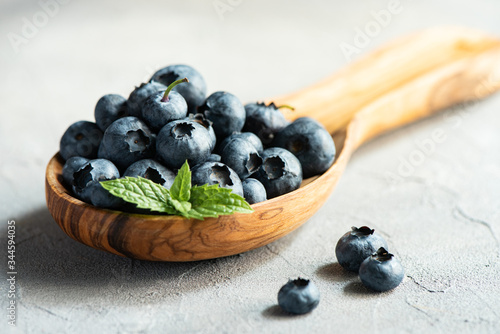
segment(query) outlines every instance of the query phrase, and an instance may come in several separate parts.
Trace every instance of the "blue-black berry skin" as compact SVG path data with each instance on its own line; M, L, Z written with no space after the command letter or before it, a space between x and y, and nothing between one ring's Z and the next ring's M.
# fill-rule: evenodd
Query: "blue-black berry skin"
M250 103L245 105L246 118L243 130L245 132L251 132L257 135L260 139L264 146L268 147L274 139L275 135L289 124L283 115L273 103L266 105L263 103Z
M221 162L221 156L217 154L213 153L207 158L207 162Z
M211 151L212 149L212 152L216 145L217 141L216 135L215 133L212 125L213 123L207 119L204 115L200 113L195 113L197 114L190 114L184 119L195 122L205 127L209 134L211 139Z
M100 98L97 103L95 107L94 116L97 124L100 129L104 132L111 123L120 118L127 116L127 100L123 96L115 94L107 94Z
M142 118L153 131L158 132L163 126L172 121L181 119L187 117L188 108L185 100L178 92L172 91L169 94L168 101L162 101L165 91L161 91L151 95L144 100L141 111Z
M317 121L309 117L302 117L297 119L277 133L273 143L274 146L285 148L292 153L298 158L302 165L303 177L306 178L321 174L327 170L334 162L336 150L333 139L326 129Z
M204 104L199 107L197 111L204 114L207 119L211 121L216 135L218 139L222 139L228 136L234 132L240 132L242 129L245 122L246 113L242 104L238 98L232 94L227 92L218 91L212 94L205 100Z
M111 161L122 171L135 162L140 160L154 157L156 144L155 135L143 121L133 116L128 116L117 120L110 125L105 132L99 151L99 158L107 159Z
M276 147L264 149L261 157L263 162L258 171L254 174L252 176L260 181L264 186L266 190L268 199L282 195L297 189L300 187L302 180L302 169L299 160L291 153L285 149Z
M207 89L205 81L201 74L197 70L190 66L182 64L168 66L159 70L152 76L151 80L159 82L166 86L167 86L177 80L184 78L188 78L190 82L175 86L173 90L181 94L187 102L189 113L195 113L197 107L204 103Z
M252 144L256 149L259 154L260 154L264 151L263 145L261 141L258 136L251 132L234 132L223 140L219 146L218 148L219 152L223 152L222 151L227 143L228 143L232 140L238 138L238 139L242 139Z
M280 289L278 295L278 305L285 311L294 314L304 314L310 312L318 306L320 299L320 294L318 289L312 281L300 278L295 280L291 280Z
M123 176L136 177L142 177L150 180L156 183L160 184L168 189L171 187L174 181L176 174L155 160L151 159L144 159L136 162L129 166L123 174Z
M257 171L262 164L262 160L256 148L249 142L243 139L238 138L234 138L226 144L224 148L221 152L221 161L233 169L242 180L248 177Z
M242 181L243 191L245 200L250 204L253 204L267 200L267 196L266 191L263 185L256 179L252 178L248 178Z
M340 265L349 271L358 272L361 263L375 252L381 247L387 248L387 243L378 233L366 226L358 228L352 226L352 230L344 234L337 243L335 251L337 259Z
M140 86L135 88L131 93L127 101L128 116L141 117L143 103L149 96L160 91L164 91L168 88L166 86L158 82L154 81L151 81L147 83L142 83Z
M236 172L226 165L218 162L206 162L201 164L194 166L192 170L192 184L200 186L207 184L212 185L217 183L221 187L227 188L232 190L232 192L242 197L244 196L243 189L241 181Z
M212 145L211 139L209 133L205 127L195 122L188 120L177 120L166 124L159 132L157 138L157 157L159 161L169 168L175 170L180 168L187 159L189 166L194 166L207 160L211 153Z
M63 135L60 141L60 147L59 152L65 161L71 157L76 156L80 156L89 159L93 159L97 157L99 146L103 137L103 133L95 123L87 121L78 121L69 126Z
M104 159L95 159L89 161L74 173L73 190L77 197L86 202L98 207L109 208L118 208L123 205L123 201L119 198L112 195L101 186L100 181L112 180L120 177L119 171L111 161Z
M359 269L359 276L363 284L370 289L381 292L393 289L401 283L404 277L404 270L399 260L382 247L373 254L365 259L362 263Z
M87 158L79 157L72 157L67 160L66 161L64 165L62 170L62 174L65 185L69 187L71 190L73 183L73 174L79 169L86 163L89 161Z

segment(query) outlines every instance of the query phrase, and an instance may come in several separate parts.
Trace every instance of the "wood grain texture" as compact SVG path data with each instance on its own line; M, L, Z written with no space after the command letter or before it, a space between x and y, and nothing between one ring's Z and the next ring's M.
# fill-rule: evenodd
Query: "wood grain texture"
M488 48L480 52L469 54L458 59L452 58L446 64L425 72L419 76L401 83L350 116L352 119L346 128L342 128L334 134L339 153L333 166L322 175L304 182L301 188L292 192L252 206L255 212L251 214L237 214L215 218L208 218L203 221L191 220L175 216L141 215L96 208L72 197L62 184L61 174L63 161L57 153L48 164L46 174L46 195L47 205L55 220L67 235L78 241L97 249L132 258L157 261L193 261L220 257L241 253L267 244L293 231L309 219L324 203L332 192L347 164L351 155L359 145L381 133L408 123L459 102L480 98L492 93L500 88L500 48ZM289 96L292 100L305 107L312 97L310 89ZM325 117L324 110L313 102L306 112L310 116ZM349 97L357 107L360 92ZM340 128L328 121L327 128L332 132ZM321 90L325 91L329 84L322 83ZM379 82L372 82L373 88L377 87ZM337 89L333 84L331 91ZM368 62L364 67L370 67Z
M47 204L55 220L64 232L74 239L94 248L137 259L160 261L190 261L214 258L236 254L265 245L289 233L306 221L322 206L332 191L347 162L347 157L340 157L334 167L330 168L322 177L322 183L313 182L287 195L252 205L255 211L251 214L236 214L214 218L207 218L203 221L187 219L176 216L131 214L96 208L73 197L61 183L61 176L63 161L58 153L48 163L46 177L46 194ZM309 200L303 200L312 194L316 195Z
M466 57L431 71L386 94L360 110L351 122L357 122L357 146L382 133L431 115L445 108L459 103L481 99L499 90L500 86L500 46L472 56Z
M268 101L274 101L277 105L288 104L295 108L294 112L283 110L286 117L292 120L299 117L308 116L315 118L328 128L332 133L345 127L355 114L362 108L381 96L435 69L449 64L458 60L477 55L483 52L500 46L500 40L481 31L463 27L445 26L431 28L397 39L369 53L330 76L319 82L298 92L278 97Z

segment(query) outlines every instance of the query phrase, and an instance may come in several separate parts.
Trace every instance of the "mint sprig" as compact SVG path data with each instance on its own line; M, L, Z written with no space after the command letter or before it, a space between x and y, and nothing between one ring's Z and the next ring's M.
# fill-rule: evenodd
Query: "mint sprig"
M176 210L171 203L172 199L168 190L162 186L147 179L139 177L124 177L126 178L103 181L100 184L113 195L131 203L136 204L138 208L149 209L153 211L162 212L170 214L176 214Z
M188 165L187 160L179 170L170 189L170 191L172 198L177 199L181 201L189 201L191 194L190 192L191 188L191 172Z
M213 185L191 186L191 173L187 160L179 170L170 189L170 190L148 179L140 177L128 177L106 181L102 181L101 185L113 195L134 204L139 208L148 209L152 211L202 220L206 217L217 217L221 215L229 215L235 212L246 213L250 213L254 211L242 196L232 193L232 189L222 188L217 184Z

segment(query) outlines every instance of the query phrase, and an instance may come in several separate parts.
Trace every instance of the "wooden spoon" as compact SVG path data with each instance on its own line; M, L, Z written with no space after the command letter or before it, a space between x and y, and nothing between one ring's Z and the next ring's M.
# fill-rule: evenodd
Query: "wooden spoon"
M295 112L286 114L290 119L312 115L322 123L332 133L344 128L356 112L369 103L386 93L396 89L430 71L458 60L479 54L493 48L500 47L500 40L483 32L463 27L445 26L444 27L430 28L410 35L404 36L369 53L322 81L295 93L281 96L272 100L278 105L288 104L296 108Z
M351 119L346 127L340 128L328 121L329 115L324 113L315 102L309 109L307 102L315 91L310 89L292 96L290 100L301 106L300 113L287 115L291 118L304 115L315 117L326 124L329 131L337 131L334 135L338 151L338 156L333 166L321 176L306 180L298 190L251 206L255 211L251 214L236 214L214 218L208 218L203 221L191 220L176 216L130 214L93 207L73 197L62 184L62 171L63 161L57 153L48 164L46 172L46 195L47 205L56 222L72 238L94 248L132 258L157 261L191 261L215 258L241 253L267 244L293 231L310 218L328 198L342 174L351 155L359 145L379 134L408 123L459 102L482 98L500 88L500 48L489 48L452 61L446 66L435 66L424 74L406 81L362 108ZM322 94L322 106L336 101ZM321 85L321 91L328 91L327 83ZM372 93L365 101L373 98ZM380 76L380 82L384 82L384 78ZM355 93L351 99L358 98Z

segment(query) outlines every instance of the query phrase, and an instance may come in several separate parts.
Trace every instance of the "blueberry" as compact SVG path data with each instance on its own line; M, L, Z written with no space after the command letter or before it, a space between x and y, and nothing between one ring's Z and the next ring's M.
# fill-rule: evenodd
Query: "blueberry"
M196 166L192 168L192 184L202 186L200 185L208 184L210 185L217 184L221 187L232 189L232 192L238 195L243 197L243 190L241 181L236 172L223 163L213 162L206 162Z
M212 94L205 100L204 104L198 107L198 111L204 114L207 119L213 122L213 127L218 139L222 139L228 136L232 133L241 131L245 122L245 118L246 116L244 107L237 97L227 92L218 91Z
M273 145L278 147L282 147L288 150L296 156L301 163L303 172L303 177L308 178L323 173L333 164L335 157L335 147L333 139L326 129L317 121L309 117L303 117L297 119L276 134Z
M277 106L273 103L266 105L263 103L251 103L245 105L246 118L243 131L247 132L251 132L257 135L265 146L269 146L273 140L276 133L278 132L289 124Z
M263 163L257 172L253 176L263 184L266 190L268 198L273 198L297 189L300 187L302 180L302 170L299 160L291 153L285 149L276 147L272 148L269 148L263 151L262 156Z
M105 131L108 126L113 122L119 118L127 116L127 100L120 95L114 94L107 94L100 98L96 104L94 114L96 123L101 130Z
M160 91L165 91L168 87L156 81L151 81L147 83L143 83L138 87L133 90L129 96L127 103L128 114L131 116L141 117L141 110L144 102L146 98L147 98L151 95Z
M267 200L267 196L266 191L264 187L261 182L256 179L252 178L248 178L242 181L243 191L245 200L250 204L253 204Z
M251 132L234 132L223 140L219 147L219 152L220 152L224 149L225 145L231 141L232 139L239 138L249 142L256 148L258 153L261 154L263 151L263 145L261 141L258 136Z
M187 65L171 65L157 71L152 77L151 80L157 81L167 86L175 81L185 77L189 78L189 83L175 87L174 90L181 94L187 102L189 111L191 113L195 113L197 107L202 104L206 96L206 84L200 73L193 68Z
M207 162L221 162L221 156L217 154L212 153L207 159Z
M278 292L278 304L284 311L295 314L304 314L310 312L318 306L320 298L320 294L318 289L312 281L300 278L288 281Z
M60 149L59 151L63 159L66 160L74 156L79 156L90 159L96 158L97 156L99 146L103 137L103 133L95 123L87 121L78 121L69 126L63 135L60 141Z
M150 180L156 183L160 184L169 189L172 185L174 181L176 174L158 162L152 159L144 159L136 162L130 165L123 174L123 176L138 177L142 177Z
M73 184L73 174L79 169L86 163L89 161L87 158L79 157L72 157L67 160L66 161L63 167L62 172L63 180L67 187L68 186L69 186L70 190Z
M340 265L346 269L351 271L358 272L360 266L363 261L381 247L387 248L387 243L380 235L374 232L374 230L366 226L359 227L361 228L352 227L352 230L344 234L337 243L335 251L337 259Z
M215 147L217 141L215 133L212 125L213 123L207 119L206 119L204 115L200 113L195 113L197 114L189 114L187 118L186 116L186 120L188 120L193 121L205 127L209 133L211 140L211 149L212 151Z
M381 247L373 254L365 259L362 263L359 269L359 276L363 284L370 289L380 292L390 290L398 286L402 282L404 275L404 270L399 260L394 258L393 254L388 253L385 248Z
M99 151L99 158L104 158L113 162L119 169L123 171L130 165L136 161L153 157L155 153L155 136L144 122L137 118L132 116L128 116L117 120L110 125L105 132Z
M262 159L258 153L256 148L249 142L243 139L238 138L234 138L225 145L223 150L220 153L221 157L221 161L233 169L242 180L250 176L258 170L262 163Z
M148 125L152 129L157 132L165 125L171 121L181 119L187 116L188 108L186 101L179 92L170 91L180 83L186 83L187 79L185 78L174 82L164 91L160 91L153 94L146 98L143 103L141 112L142 118Z
M109 208L120 208L123 204L123 200L110 194L107 190L104 189L100 183L100 181L115 179L120 177L119 172L115 165L111 161L104 159L95 159L89 161L74 173L73 178L73 190L76 196L86 202L98 207Z
M190 166L205 162L211 153L211 139L209 133L205 127L196 122L188 120L177 120L166 124L159 132L157 138L157 159L171 169L179 169L187 159Z

